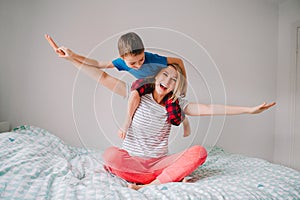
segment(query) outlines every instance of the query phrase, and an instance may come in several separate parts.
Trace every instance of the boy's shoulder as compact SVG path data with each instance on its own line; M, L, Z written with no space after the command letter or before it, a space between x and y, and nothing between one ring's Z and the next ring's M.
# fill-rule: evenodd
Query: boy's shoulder
M152 62L157 63L166 64L167 62L167 57L156 53L148 52L145 51L144 54L145 52L145 62L148 63L154 63Z
M167 57L158 53L146 51L144 52L145 54L145 56L153 57L154 56L165 57Z

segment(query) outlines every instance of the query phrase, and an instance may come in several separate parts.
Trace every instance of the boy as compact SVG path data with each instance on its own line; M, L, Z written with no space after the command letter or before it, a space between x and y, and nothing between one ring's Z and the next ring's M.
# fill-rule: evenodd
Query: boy
M65 54L67 49L69 59L87 66L94 67L101 69L106 68L112 68L116 67L120 71L127 71L137 78L143 78L156 75L162 68L167 67L167 64L174 63L179 65L183 72L184 77L186 78L186 74L182 60L178 58L168 57L162 56L148 52L145 52L143 43L140 37L136 33L130 32L121 36L118 42L118 48L120 57L110 62L104 62L84 57L75 53L68 49L63 48L59 48L53 41L49 35L44 35L50 44L56 51L60 56ZM128 103L128 110L125 121L121 128L119 130L119 134L122 139L124 139L137 105L139 105L140 97L136 90L133 90L130 95ZM190 133L190 128L189 123L187 117L183 121L184 132L184 136L188 136Z

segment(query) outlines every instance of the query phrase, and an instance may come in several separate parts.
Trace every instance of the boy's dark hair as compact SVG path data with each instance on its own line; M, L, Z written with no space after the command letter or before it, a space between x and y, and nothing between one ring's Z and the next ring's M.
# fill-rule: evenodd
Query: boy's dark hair
M127 55L138 55L144 52L144 46L142 40L137 34L133 32L129 32L121 36L118 41L118 46L119 54L122 58L123 57Z

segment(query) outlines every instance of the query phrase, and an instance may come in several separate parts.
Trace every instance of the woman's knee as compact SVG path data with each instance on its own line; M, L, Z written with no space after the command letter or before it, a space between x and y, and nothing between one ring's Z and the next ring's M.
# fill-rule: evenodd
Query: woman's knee
M188 149L189 153L190 154L196 156L200 161L201 159L202 163L206 160L207 156L207 152L205 148L199 145L195 145Z
M124 150L121 149L117 147L112 146L114 147L110 147L105 150L103 154L103 159L106 164L115 163L119 162L121 161L125 154L129 154Z

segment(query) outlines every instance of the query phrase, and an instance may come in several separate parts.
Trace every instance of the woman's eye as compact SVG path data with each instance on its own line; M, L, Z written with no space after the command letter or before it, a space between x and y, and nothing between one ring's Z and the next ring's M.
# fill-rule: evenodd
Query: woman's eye
M167 76L169 75L165 72L164 71L163 75Z

